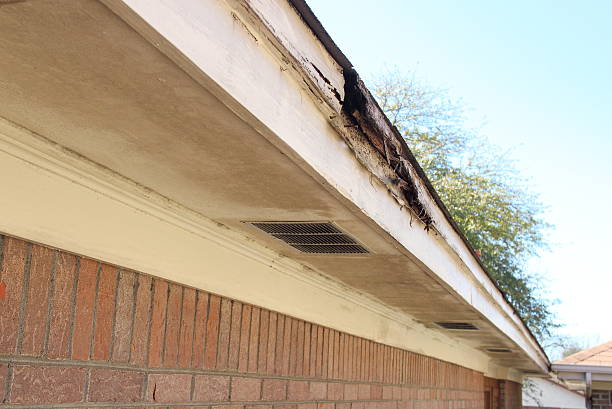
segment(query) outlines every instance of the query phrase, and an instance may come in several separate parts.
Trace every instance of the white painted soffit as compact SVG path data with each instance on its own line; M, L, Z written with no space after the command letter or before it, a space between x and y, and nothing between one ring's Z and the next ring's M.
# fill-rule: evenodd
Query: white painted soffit
M338 192L353 206L357 206L373 223L405 248L450 290L456 293L517 344L544 373L548 370L548 358L512 308L506 301L432 198L425 193L428 208L436 224L436 234L410 228L416 222L410 212L400 206L385 187L370 180L360 180L361 169L355 169L354 152L348 151L336 158L334 167L321 153L331 141L337 142L340 132L337 121L344 82L341 69L288 3L274 0L244 1L240 0L167 2L162 0L100 0L217 97L232 110L316 178L323 181ZM294 99L284 106L278 104L279 93L300 87L298 100ZM296 121L295 110L305 111L300 119L307 119L309 123ZM381 176L387 171L382 162L377 164ZM372 149L363 144L352 148Z

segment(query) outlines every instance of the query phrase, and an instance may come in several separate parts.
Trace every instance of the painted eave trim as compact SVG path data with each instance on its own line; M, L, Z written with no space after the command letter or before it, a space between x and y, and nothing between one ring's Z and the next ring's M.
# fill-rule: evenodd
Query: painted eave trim
M370 98L375 102L374 107L386 120L389 132L399 136L398 140L403 144L408 153L406 158L412 165L438 207L452 228L458 235L467 248L473 259L477 263L504 300L514 313L521 323L525 332L529 334L550 368L550 362L543 348L533 333L526 324L524 320L513 305L509 301L507 296L501 289L481 260L477 255L475 250L461 229L455 221L433 186L431 182L405 142L395 127L393 127L384 113L373 97L370 91L366 90ZM305 0L288 0L290 3L300 15L309 28L324 46L327 51L346 72L354 69L353 65L342 51L333 40L320 21L308 5Z

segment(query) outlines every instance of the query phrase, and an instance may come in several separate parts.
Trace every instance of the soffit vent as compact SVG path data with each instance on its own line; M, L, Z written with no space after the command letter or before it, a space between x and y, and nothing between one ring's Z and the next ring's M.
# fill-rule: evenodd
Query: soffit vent
M371 253L352 237L331 223L323 222L246 222L249 224L281 241L282 241L301 252L312 254L358 254Z
M513 351L509 349L505 348L487 348L486 351L492 353L512 353Z
M472 331L480 329L478 328L474 325L470 323L464 322L435 322L435 324L445 329L450 330L457 330Z

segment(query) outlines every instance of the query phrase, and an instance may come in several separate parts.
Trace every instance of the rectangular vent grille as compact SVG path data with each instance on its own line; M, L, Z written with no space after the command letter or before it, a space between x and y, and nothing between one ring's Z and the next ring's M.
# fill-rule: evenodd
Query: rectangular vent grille
M493 353L511 353L512 351L512 350L505 348L487 348L486 351Z
M436 322L435 324L445 329L452 330L464 330L471 331L478 330L478 328L472 324L471 323L463 322Z
M303 253L316 254L364 254L370 252L353 238L331 223L319 222L250 222L251 225L271 235Z

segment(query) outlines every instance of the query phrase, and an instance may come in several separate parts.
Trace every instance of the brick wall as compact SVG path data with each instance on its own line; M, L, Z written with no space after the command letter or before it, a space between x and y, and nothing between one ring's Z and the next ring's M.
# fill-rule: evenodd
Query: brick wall
M433 409L484 408L484 378L481 373L452 364L381 344L240 302L92 260L1 235L0 294L0 408L52 405L56 408L127 407L234 409Z
M602 390L593 390L591 395L592 409L612 409L612 391Z

